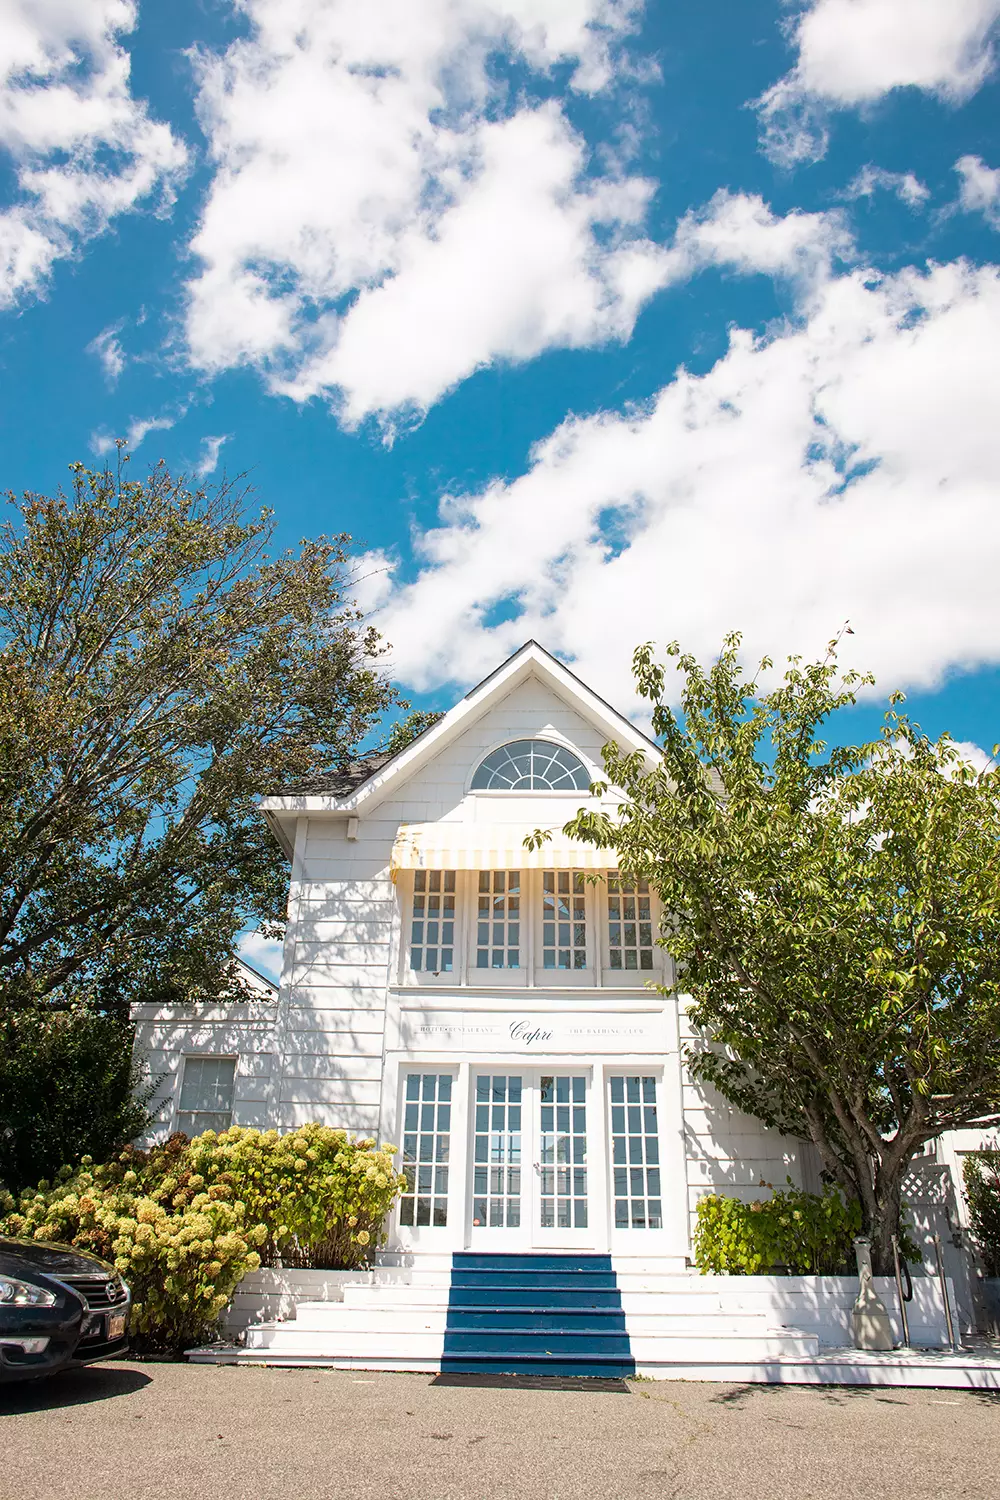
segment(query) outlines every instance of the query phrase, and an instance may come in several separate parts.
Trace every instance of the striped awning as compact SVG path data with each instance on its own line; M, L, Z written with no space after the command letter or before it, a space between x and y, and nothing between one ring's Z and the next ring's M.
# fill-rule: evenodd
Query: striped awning
M524 847L524 839L540 825L457 823L438 822L406 824L400 826L392 851L391 866L393 878L399 870L420 869L482 870L493 869L556 869L603 870L616 867L614 852L566 838L560 826L550 828L551 836L540 848L530 850Z

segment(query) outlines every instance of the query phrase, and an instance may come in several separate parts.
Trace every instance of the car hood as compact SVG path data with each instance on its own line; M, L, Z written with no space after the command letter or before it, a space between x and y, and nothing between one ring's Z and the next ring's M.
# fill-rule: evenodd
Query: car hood
M68 1246L41 1242L17 1240L0 1237L0 1271L15 1275L32 1270L55 1277L71 1275L116 1275L114 1268L95 1255Z

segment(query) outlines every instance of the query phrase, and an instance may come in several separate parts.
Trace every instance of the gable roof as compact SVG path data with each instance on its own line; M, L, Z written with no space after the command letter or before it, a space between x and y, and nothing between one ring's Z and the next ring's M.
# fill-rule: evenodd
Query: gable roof
M631 750L641 750L652 764L661 754L658 746L588 686L577 675L535 641L531 639L462 698L434 724L393 756L381 751L354 760L341 770L309 779L264 798L258 806L284 847L291 852L290 826L298 815L314 812L356 817L373 810L392 788L432 760L441 749L520 683L534 677L548 684L562 699L567 700L609 740L614 740Z
M335 771L316 774L293 783L281 789L280 795L319 795L343 798L355 791L391 761L395 757L384 751L374 751L366 755L349 760L346 765Z

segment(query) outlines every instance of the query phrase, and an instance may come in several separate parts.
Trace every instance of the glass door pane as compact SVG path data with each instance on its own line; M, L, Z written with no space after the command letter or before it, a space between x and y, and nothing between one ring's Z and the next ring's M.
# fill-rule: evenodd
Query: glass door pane
M473 1229L516 1229L521 1227L522 1157L522 1078L518 1075L491 1075L477 1075L475 1082L473 1151Z
M655 1076L631 1076L610 1078L610 1138L611 1142L615 1230L660 1230L663 1226L659 1142Z
M544 1075L540 1076L539 1199L539 1228L543 1230L582 1230L588 1228L586 1076Z
M407 1181L400 1201L399 1224L408 1227L446 1227L448 1220L450 1133L453 1078L451 1074L412 1074L404 1079L404 1125L402 1170Z

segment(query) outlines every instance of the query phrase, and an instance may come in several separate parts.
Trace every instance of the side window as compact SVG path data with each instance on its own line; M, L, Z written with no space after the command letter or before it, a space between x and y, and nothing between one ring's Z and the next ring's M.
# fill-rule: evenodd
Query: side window
M451 973L454 967L456 900L456 878L454 870L416 870L414 874L414 882L409 955L409 967L412 972Z
M236 1058L224 1058L189 1056L184 1059L177 1125L177 1129L192 1137L210 1129L219 1132L226 1130L232 1123L235 1083Z

